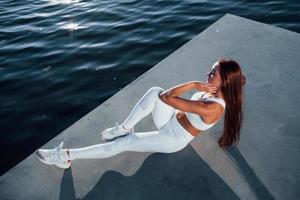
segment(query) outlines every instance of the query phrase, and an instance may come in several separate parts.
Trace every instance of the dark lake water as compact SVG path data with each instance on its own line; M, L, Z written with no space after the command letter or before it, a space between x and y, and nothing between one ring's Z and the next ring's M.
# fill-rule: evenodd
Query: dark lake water
M1 176L7 171L54 137L166 57L227 13L236 15L300 33L300 4L295 1L243 1L226 0L220 1L170 0L76 0L0 0L0 128Z

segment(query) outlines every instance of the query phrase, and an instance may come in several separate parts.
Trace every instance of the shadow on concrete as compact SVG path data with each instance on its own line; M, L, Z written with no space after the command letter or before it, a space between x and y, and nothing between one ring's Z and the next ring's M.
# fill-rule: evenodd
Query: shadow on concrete
M108 171L102 176L100 180L93 188L83 199L106 199L110 200L117 199L143 199L162 199L166 200L183 199L229 199L233 200L239 198L234 192L197 154L189 144L186 148L178 152L169 154L155 153L149 156L137 172L133 175L128 177L115 171ZM72 170L71 168L64 171L63 179L61 184L60 199L76 199L73 185Z
M189 144L185 149L176 153L169 154L155 153L149 156L137 172L131 176L127 176L115 171L108 171L103 175L98 183L81 199L96 199L100 197L103 199L118 199L121 197L125 199L182 199L240 199L235 193L223 180L219 175L215 173ZM248 164L236 146L231 146L223 150L227 155L235 164L240 174L246 180L257 199L275 199L273 196ZM63 180L61 184L60 199L76 199L75 191L73 186L72 169L64 170Z
M263 184L250 166L244 158L241 153L236 146L230 146L225 149L225 153L228 154L228 155L238 168L238 169L240 173L248 183L252 191L257 198L257 199L270 200L275 200L275 199L264 184Z

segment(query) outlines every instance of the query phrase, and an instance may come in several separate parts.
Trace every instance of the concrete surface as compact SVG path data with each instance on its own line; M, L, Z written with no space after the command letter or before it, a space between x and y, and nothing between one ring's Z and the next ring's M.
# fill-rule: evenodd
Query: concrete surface
M64 148L73 148L102 143L97 134L102 130L124 120L140 97L152 86L160 86L166 89L182 82L193 80L206 81L205 74L216 60L221 57L232 58L239 62L247 79L245 88L244 123L241 133L241 141L239 145L230 147L224 151L217 146L217 139L220 135L223 124L223 118L217 125L198 136L182 151L170 154L125 152L110 158L103 159L75 160L71 168L66 170L42 164L32 154L10 170L0 178L0 199L110 199L231 199L300 199L299 159L300 151L300 122L299 106L300 76L299 66L300 60L300 37L297 33L230 14L226 14L202 32L141 76L40 148L51 148L65 140ZM135 131L151 131L155 128L150 114L136 125ZM191 91L182 96L188 98L196 91Z

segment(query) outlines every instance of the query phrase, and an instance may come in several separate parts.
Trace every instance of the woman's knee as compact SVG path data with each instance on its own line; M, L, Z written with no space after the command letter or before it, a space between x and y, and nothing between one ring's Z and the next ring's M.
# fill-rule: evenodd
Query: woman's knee
M148 101L152 102L154 99L154 101L158 99L159 99L159 94L164 91L164 89L160 87L156 86L153 87L150 88L150 90L149 88L145 95L145 99L147 99L144 101L150 102Z
M157 97L159 97L159 94L164 91L166 90L161 87L157 86L154 86L150 88L147 92L152 94L153 95Z
M152 104L157 101L158 98L159 100L159 95L163 90L164 92L164 89L160 87L151 87L143 96L140 101L140 104L143 109L147 109L148 108L150 104Z

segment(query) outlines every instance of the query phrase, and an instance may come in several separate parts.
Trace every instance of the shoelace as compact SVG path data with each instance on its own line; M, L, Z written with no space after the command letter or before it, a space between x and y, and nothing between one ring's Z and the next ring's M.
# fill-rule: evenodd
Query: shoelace
M49 151L48 154L48 158L49 162L54 163L52 162L57 160L55 158L56 156L56 149Z
M118 130L119 131L121 129L121 125L118 124L118 122L115 122L116 125L113 130L114 130L112 134L114 136L116 136ZM130 130L122 129L125 130L127 132L131 132L131 128Z
M49 160L51 163L55 163L60 162L60 163L65 162L61 160L59 154L58 150L57 149L53 149L55 150L49 152Z
M117 131L120 129L119 126L118 122L115 122L116 125L113 130L114 130L112 133L113 136L116 136Z

